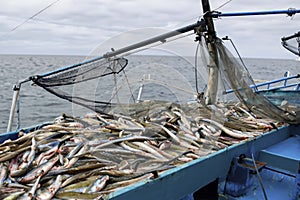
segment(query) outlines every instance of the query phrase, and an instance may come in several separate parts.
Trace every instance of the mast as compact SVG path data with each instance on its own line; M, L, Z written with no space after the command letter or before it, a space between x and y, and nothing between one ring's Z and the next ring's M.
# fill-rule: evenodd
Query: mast
M209 75L206 94L205 95L205 103L208 104L214 104L216 100L217 91L218 87L218 61L216 48L214 42L216 38L216 34L213 21L211 16L210 13L210 5L208 0L202 0L202 4L204 16L204 19L206 23L207 27L207 35L206 42L208 47L209 55L210 53L209 67Z

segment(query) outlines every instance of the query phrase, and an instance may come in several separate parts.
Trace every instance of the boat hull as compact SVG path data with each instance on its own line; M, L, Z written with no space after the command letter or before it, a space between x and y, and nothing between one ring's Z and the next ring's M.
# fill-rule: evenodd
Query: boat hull
M233 160L243 154L250 158L252 154L258 159L267 160L267 166L269 167L268 160L266 156L262 156L262 152L269 148L291 138L297 138L296 143L296 148L300 148L300 126L285 126L251 139L246 140L213 153L164 172L155 178L139 182L133 185L119 190L106 196L105 198L118 200L125 199L139 199L142 195L144 200L159 199L180 199L188 194L192 194L201 188L213 182L219 183L219 191L215 191L215 193L223 193L222 189ZM290 178L288 191L285 190L279 194L289 197L296 193L296 176L300 176L298 170L300 159L299 150L291 149L290 152L293 152L293 164L288 168L285 166L286 162L282 162L282 159L290 160L291 156L287 155L276 156L272 158L272 163L279 163L279 166L274 166L283 172L288 171L295 178ZM222 194L232 199L248 199L245 197L262 197L258 189L249 193L244 194L239 197L234 197L226 193ZM0 135L0 142L2 142L6 139L16 139L17 135L17 132L11 132ZM264 177L267 182L270 173L268 169L263 169L263 173L268 173ZM281 183L276 180L273 184L277 185ZM256 187L255 182L249 187ZM25 132L34 129L32 128L28 128ZM275 173L279 176L283 175L280 173ZM289 148L288 144L285 148Z
M279 106L286 102L285 101L292 105L296 105L296 106L300 107L300 100L299 102L300 97L300 93L299 91L289 90L270 90L268 91L263 91L257 92L258 94L266 96L272 103L278 106Z

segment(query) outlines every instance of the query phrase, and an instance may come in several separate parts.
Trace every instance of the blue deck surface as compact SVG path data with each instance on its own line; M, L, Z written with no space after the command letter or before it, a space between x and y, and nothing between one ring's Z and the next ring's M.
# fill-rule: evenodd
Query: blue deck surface
M280 156L286 157L290 159L297 160L299 161L300 159L300 137L299 135L295 135L279 143L268 148L264 150L263 151L274 154Z
M267 199L270 200L297 200L295 192L296 186L295 181L295 177L288 176L283 174L279 174L265 169L260 172L260 176L262 177L263 186L266 192ZM238 197L234 197L229 195L223 195L225 196L220 195L220 200L222 199L231 200L264 200L264 196L263 192L262 187L259 182L258 178L256 174L250 175L253 180L253 185L249 188L247 193L243 195Z
M285 170L286 170L294 174L298 172L298 166L300 162L300 135L295 135L293 136L266 149L261 151L259 156L259 160L261 160L265 161L268 165Z
M278 130L272 131L254 139L248 140L221 150L217 152L167 171L155 179L141 182L111 194L106 198L119 200L124 199L129 199L133 200L138 199L142 196L144 200L159 199L179 199L186 195L194 192L198 189L215 180L220 177L224 179L228 172L232 158L236 157L242 154L250 155L252 152L257 156L260 151L285 140L295 134L300 134L299 127L291 126L283 127ZM258 193L259 189L258 186L254 192ZM283 184L289 188L296 182L293 182L291 186ZM264 199L260 196L255 199ZM278 186L281 188L285 191L284 187ZM288 192L292 194L294 190Z
M258 157L259 161L266 162L266 167L259 173L262 179L262 186L259 182L257 174L251 174L251 178L253 182L252 186L248 188L247 192L243 195L236 197L227 194L220 199L238 200L242 200L265 199L264 196L262 187L264 188L266 193L267 199L278 200L296 200L300 199L299 195L300 193L300 175L298 170L300 166L300 139L299 130L293 130L297 132L295 132L288 138L267 148L260 151ZM220 185L221 188L224 188L224 181ZM298 180L298 186L296 185Z

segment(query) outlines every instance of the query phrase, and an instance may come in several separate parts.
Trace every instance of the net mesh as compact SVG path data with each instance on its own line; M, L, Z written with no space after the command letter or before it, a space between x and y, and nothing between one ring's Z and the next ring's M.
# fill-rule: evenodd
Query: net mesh
M222 43L222 42L219 38L215 43L217 50L218 56L219 68L224 85L229 85L234 92L237 97L248 109L261 115L269 117L273 119L290 123L299 123L300 121L299 116L297 116L297 112L299 115L299 107L288 102L286 102L284 108L275 105L267 99L268 98L255 92L256 88L252 89L249 85L256 85L251 77L251 76L246 67L243 66L226 48Z
M107 59L104 58L100 59L94 59L75 65L63 70L39 76L33 78L34 83L40 86L59 97L67 100L92 110L99 113L108 113L114 108L122 103L120 95L126 84L136 78L145 81L138 72L133 70L132 74L127 76L124 69L128 63L128 59L122 58ZM219 38L215 42L217 57L217 65L219 69L218 86L217 97L219 102L226 102L232 99L225 95L225 90L231 88L234 92L234 99L238 100L254 113L274 119L290 123L299 123L299 106L290 104L288 101L284 107L277 106L271 103L268 98L255 92L256 88L253 89L249 86L255 84L250 74L245 66L240 63L225 47ZM202 67L208 71L209 62L213 60L211 57L205 42L200 42L201 49L199 54L202 60L201 66L197 66L198 70ZM154 67L155 63L151 63L146 67L160 75L170 74L171 71L176 71L161 65L152 70L149 66ZM131 99L139 95L133 93L138 91L138 87L126 89ZM168 89L175 85L166 83ZM172 78L180 76L173 73ZM161 76L162 79L168 80L165 76ZM168 71L161 71L164 67ZM164 92L159 90L159 95ZM120 79L127 80L119 82ZM156 79L156 84L160 81ZM149 72L143 72L145 75ZM151 95L155 96L152 91ZM199 101L202 103L205 101Z
M96 94L94 93L95 87L101 87L105 88L109 90L109 86L107 83L106 79L112 80L114 75L118 74L127 66L128 60L124 58L111 59L100 58L94 59L66 68L66 69L43 75L39 76L33 77L33 82L53 94L59 97L93 110L102 114L111 104L109 100L98 101L96 98ZM87 92L91 89L92 93ZM100 79L102 80L95 80Z

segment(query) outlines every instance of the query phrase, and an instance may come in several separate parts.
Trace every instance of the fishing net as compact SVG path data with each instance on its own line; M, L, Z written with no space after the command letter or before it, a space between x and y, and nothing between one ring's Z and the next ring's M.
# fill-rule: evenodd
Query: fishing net
M105 88L108 90L112 89L110 87L111 83L107 82L108 77L112 80L111 76L118 74L127 66L128 60L124 58L109 59L101 58L96 58L59 70L49 73L43 75L37 76L32 77L33 82L53 94L59 97L93 110L100 113L103 113L105 109L109 107L111 104L109 100L104 101L98 101L96 98L97 94L94 93L95 87ZM95 80L101 78L101 81Z
M282 38L282 46L291 52L298 56L300 56L300 32L298 32L291 36L285 37Z
M154 29L143 29L121 34L106 41L94 50L87 61L49 73L33 77L34 83L59 97L72 102L72 114L76 116L83 116L91 110L100 113L109 114L111 111L124 113L129 112L127 105L147 100L174 102L186 102L195 98L197 94L195 86L195 81L194 74L195 68L193 64L194 60L195 47L194 36L189 37L191 34L180 36L180 40L176 37L169 41L157 42L162 45L154 44L150 49L149 45L139 49L121 54L116 57L98 58L94 56L103 54L110 47L114 47L118 50L127 45L136 43L143 36L159 35L166 32L166 30ZM206 81L202 81L201 77L205 76L205 69L202 74L198 68L197 84L200 92L204 89Z
M298 106L288 102L284 102L281 107L275 105L267 99L268 98L255 92L256 88L252 89L249 85L256 85L251 77L251 76L246 67L241 64L226 48L222 43L222 42L219 38L215 43L217 51L218 57L218 64L222 80L225 86L230 86L236 96L248 109L261 115L266 116L273 119L290 123L300 123L299 112L299 108Z
M175 62L177 65L181 57L177 56L174 63L170 66L165 64L163 58L155 62L148 60L131 69L129 73L125 74L125 68L129 61L124 58L95 58L66 68L42 75L36 76L32 78L35 84L40 86L59 97L99 113L108 113L112 111L122 113L133 113L140 109L139 106L135 107L128 107L129 104L139 102L140 95L139 90L143 89L144 100L156 100L180 103L187 102L187 98L182 98L189 92L193 95L198 94L198 103L205 104L201 99L206 96L199 94L204 94L206 86L208 73L204 76L204 81L197 81L201 76L195 78L196 82L188 82L189 77L184 77L184 72L182 67L176 71ZM254 113L258 113L263 116L281 121L292 123L299 123L299 117L296 116L299 111L299 107L288 102L284 102L284 106L277 106L268 100L268 98L255 92L256 88L252 89L249 85L255 85L254 81L245 66L228 51L220 39L216 39L215 44L217 55L218 76L218 80L212 80L218 83L217 97L217 102L227 103L230 101L239 101ZM196 74L200 72L209 71L209 67L213 59L206 45L205 40L201 40L198 47L201 46L199 53L196 57L202 58L194 65L187 61L182 63L182 66L191 66L190 71L196 70ZM220 121L225 120L221 115L214 113L210 117ZM233 95L225 94L228 89L234 91ZM202 90L198 90L198 86L201 86ZM135 111L127 110L135 108ZM158 90L153 89L158 87Z

